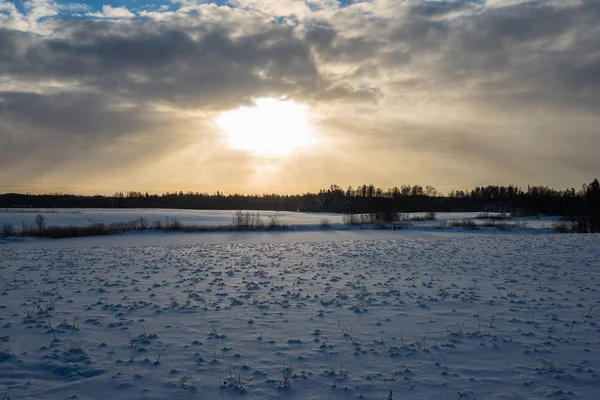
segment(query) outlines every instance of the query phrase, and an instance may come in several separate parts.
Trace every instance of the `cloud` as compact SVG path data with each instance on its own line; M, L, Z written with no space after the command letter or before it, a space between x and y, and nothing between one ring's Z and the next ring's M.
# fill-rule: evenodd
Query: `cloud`
M89 11L92 7L88 4L82 3L63 3L58 5L59 9L60 10L64 12L79 13L81 13Z
M23 3L24 7L28 12L27 17L28 21L32 24L44 18L52 17L58 14L58 5L54 1L50 0L28 0Z
M242 9L248 9L260 12L266 15L283 16L292 16L303 17L311 13L310 3L303 0L232 0L232 4Z
M69 26L69 41L62 38L47 38L10 31L0 31L3 57L0 65L11 77L23 80L34 80L43 77L58 80L77 80L78 85L101 91L110 91L122 97L145 101L159 101L172 102L184 107L196 107L227 108L234 102L242 103L255 96L307 95L318 94L320 86L328 87L328 82L321 82L309 47L295 36L291 28L273 24L259 32L235 37L231 25L203 25L189 30L170 25L158 26L143 20L116 27L107 21L70 21Z
M125 19L134 18L136 15L123 6L121 7L113 7L109 5L102 5L102 11L100 12L87 13L87 16L96 18L105 19Z
M186 0L167 7L128 8L105 5L97 12L85 5L38 0L27 2L22 11L4 0L0 0L0 154L3 171L0 184L8 184L16 174L24 179L42 171L63 171L67 176L78 175L64 165L80 165L87 159L119 166L122 160L105 152L120 152L130 165L150 167L144 152L113 150L131 140L140 142L156 164L182 156L194 165L193 156L180 146L192 146L190 136L203 143L202 149L214 149L204 159L231 166L240 155L224 147L209 121L219 112L250 103L255 97L284 96L309 104L322 119L321 135L332 143L328 155L317 152L281 169L296 177L291 169L303 160L337 171L307 178L299 184L313 185L364 169L361 175L389 183L400 166L409 170L401 176L418 184L420 174L443 186L482 180L509 182L512 175L520 184L536 180L560 186L589 179L600 165L590 150L600 141L592 127L600 123L596 110L600 101L600 52L596 39L600 34L600 3L589 1L507 1L416 1L374 0L365 2L240 0L221 5ZM200 181L216 188L215 169ZM370 161L387 160L385 164L366 168ZM198 124L193 135L186 124ZM233 181L242 186L243 176Z

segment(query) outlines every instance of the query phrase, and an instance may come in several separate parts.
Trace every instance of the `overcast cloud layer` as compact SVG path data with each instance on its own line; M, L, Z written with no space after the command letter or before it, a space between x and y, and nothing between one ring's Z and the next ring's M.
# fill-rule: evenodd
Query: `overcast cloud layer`
M266 192L303 192L336 183L342 186L370 183L385 187L404 184L431 184L444 191L484 184L545 184L561 188L581 185L600 174L600 2L595 0L460 0L450 1L383 0L359 1L232 0L228 2L185 1L141 6L136 2L115 6L34 0L16 3L0 0L0 191L104 193L129 190L165 191L170 190ZM320 145L283 158L263 158L230 148L213 122L220 112L249 104L255 97L283 96L311 106Z

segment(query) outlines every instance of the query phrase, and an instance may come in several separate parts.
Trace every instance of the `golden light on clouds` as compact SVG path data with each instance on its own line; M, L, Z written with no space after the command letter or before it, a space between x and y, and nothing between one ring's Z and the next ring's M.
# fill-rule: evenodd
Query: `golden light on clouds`
M253 105L240 107L236 109L224 112L217 118L216 122L220 130L226 137L232 149L246 151L258 156L280 157L289 155L299 149L315 144L314 129L310 121L310 107L290 100L271 98L259 98L253 100Z
M600 18L600 2L579 0L397 1L309 1L284 0L180 1L165 7L131 3L131 8L40 0L27 2L27 7L14 7L14 0L0 0L0 185L0 192L112 194L116 191L217 191L247 193L315 191L325 187L370 184L384 188L402 184L468 188L476 185L541 184L563 188L595 179L600 166L599 148L600 60L597 37Z

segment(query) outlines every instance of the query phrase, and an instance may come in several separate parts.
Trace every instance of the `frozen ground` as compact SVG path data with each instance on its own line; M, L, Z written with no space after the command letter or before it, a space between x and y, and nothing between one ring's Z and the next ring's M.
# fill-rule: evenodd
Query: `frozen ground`
M28 241L0 244L0 389L12 399L401 399L594 399L600 387L600 329L597 324L600 314L600 237L596 235L506 234L402 231L380 231L192 234L135 234L103 238ZM291 371L288 383L283 376Z

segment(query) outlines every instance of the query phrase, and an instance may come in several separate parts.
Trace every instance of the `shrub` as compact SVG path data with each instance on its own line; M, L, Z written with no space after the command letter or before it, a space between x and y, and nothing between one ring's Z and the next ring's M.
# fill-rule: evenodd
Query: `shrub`
M460 227L470 229L491 228L503 229L520 228L526 228L527 226L526 222L514 222L514 223L494 221L484 221L478 224L476 221L468 219L464 219L461 221L453 221L449 224L453 227Z
M597 229L593 220L589 216L583 215L571 215L569 216L564 216L559 219L552 224L553 229L557 233L595 233Z
M405 220L401 220L392 224L392 228L395 230L397 229L401 229L405 227L409 227L413 226L412 222Z
M166 224L163 229L175 231L179 231L184 229L182 224L177 218L173 217L167 217L166 220Z
M343 220L346 225L362 225L373 224L379 221L384 221L383 214L371 213L369 214L344 214Z
M372 215L371 218L375 224L376 223L391 222L398 221L399 219L398 213L390 211L385 211L383 212L379 212Z
M451 224L452 227L461 227L469 229L479 229L479 226L475 221L467 219L463 219L462 221L452 221Z
M148 220L144 217L140 217L138 220L138 226L139 230L144 230L148 229L149 223L148 225Z
M243 225L244 219L244 215L242 211L238 211L233 215L232 220L232 226L235 228L241 229Z
M359 221L356 215L357 214L344 214L343 219L344 224L349 225L359 225Z
M397 216L397 220L400 221L410 221L410 216L406 213L398 213Z
M138 231L152 229L157 229L165 231L200 232L209 232L227 229L222 226L184 225L176 218L167 218L165 225L160 221L155 221L150 225L146 220L138 219L127 222L118 222L107 224L101 223L97 223L86 226L57 226L53 225L47 226L41 231L35 227L24 224L19 235L26 237L43 237L56 239L76 237L97 236L118 234L130 231ZM0 230L0 236L3 235L4 230ZM18 233L13 230L14 235Z
M434 227L437 229L443 229L447 228L447 220L442 220Z
M39 231L41 231L44 229L45 225L45 218L42 214L38 214L35 219L35 223Z
M376 222L377 220L377 214L373 213L369 214L359 214L359 218L360 224L364 225L365 224L372 224Z
M10 223L4 223L0 231L0 237L4 238L6 237L13 236L15 233L15 231L12 224Z
M271 230L284 228L283 227L285 226L281 223L280 217L276 215L270 215L269 217L268 215L269 221L267 227L267 228Z
M113 234L114 233L119 233L105 224L99 223L101 224L93 224L85 227L77 226L52 226L46 227L43 231L39 232L30 230L23 232L23 236L41 236L49 238L56 239L75 237L97 236Z
M437 216L435 211L431 211L427 213L426 212L425 219L428 220L435 220L438 218L436 218Z
M500 229L520 228L524 228L527 226L526 222L516 222L512 223L495 221L486 221L481 223L479 226L482 227L488 227Z
M320 221L319 225L326 228L331 226L331 223L329 219L327 218L322 218Z
M160 220L156 220L152 222L151 229L155 229L160 230L162 229L162 222Z
M554 222L552 226L555 232L558 233L573 233L573 227L570 221L563 217L560 218Z
M435 220L437 219L437 215L434 211L430 211L423 215L416 215L410 216L410 219L407 215L403 215L404 220L405 219L409 219L411 221L428 221Z
M505 220L510 219L513 217L512 216L505 213L496 214L486 213L488 212L483 212L478 214L475 218L478 219L500 220Z
M260 213L256 213L248 211L245 212L241 211L237 211L232 218L232 227L237 230L254 229L259 229L264 227L264 225L261 218ZM277 217L274 216L275 220L270 220L270 223L278 223Z

